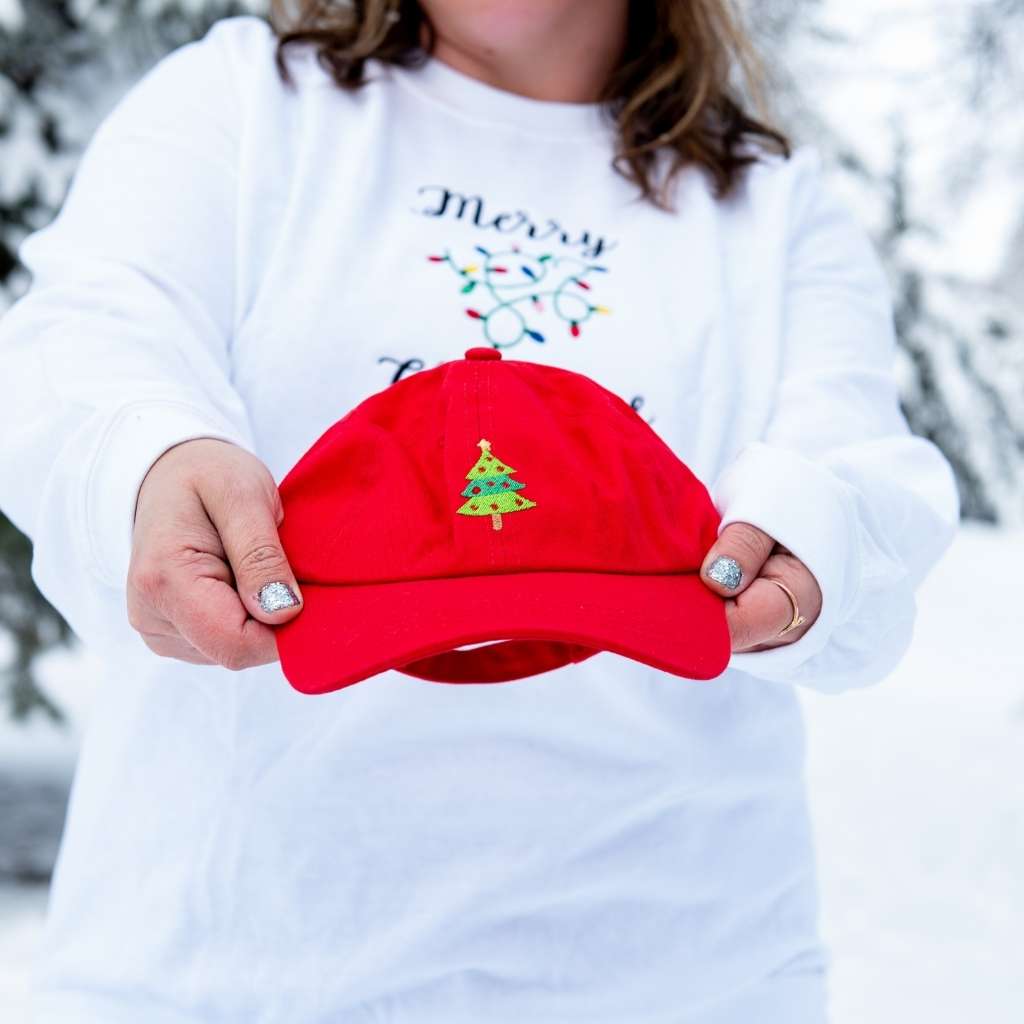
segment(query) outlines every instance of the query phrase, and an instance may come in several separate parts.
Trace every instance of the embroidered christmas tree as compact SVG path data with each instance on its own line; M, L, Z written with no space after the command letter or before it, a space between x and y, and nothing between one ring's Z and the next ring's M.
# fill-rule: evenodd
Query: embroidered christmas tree
M460 495L468 499L456 513L471 516L491 516L493 530L502 529L502 514L521 511L535 507L536 503L528 498L514 493L526 486L523 482L511 479L516 470L498 459L491 452L491 443L483 438L478 443L482 453L466 476L468 483Z

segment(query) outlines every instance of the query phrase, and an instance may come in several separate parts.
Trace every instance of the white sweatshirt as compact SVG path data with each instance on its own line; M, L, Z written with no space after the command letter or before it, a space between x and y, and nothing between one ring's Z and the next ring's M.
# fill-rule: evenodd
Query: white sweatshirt
M950 542L959 510L950 468L934 445L910 434L897 404L891 298L876 252L851 212L823 186L821 159L812 146L756 164L735 199L716 203L704 172L689 169L678 183L676 215L656 210L610 167L612 132L596 106L545 102L498 90L434 60L419 70L370 65L374 81L353 95L339 90L308 51L291 58L298 89L285 88L272 64L274 37L262 19L236 15L161 60L107 115L88 146L58 216L20 246L33 283L0 321L0 371L6 403L0 464L0 506L33 541L36 584L108 666L83 740L34 983L38 1022L268 1024L821 1024L829 954L818 934L815 865L805 799L799 685L833 693L881 681L911 639L915 587ZM239 672L156 657L126 622L125 591L135 493L150 463L172 444L199 435L229 439L259 455L278 481L322 431L374 391L491 340L506 354L584 372L632 403L711 490L724 520L757 524L808 564L824 592L821 616L803 638L781 649L734 655L725 674L710 683L682 680L607 652L526 682L448 687L389 672L324 697L297 694L274 664ZM586 302L521 302L522 322L467 286L482 254L517 250L560 260Z

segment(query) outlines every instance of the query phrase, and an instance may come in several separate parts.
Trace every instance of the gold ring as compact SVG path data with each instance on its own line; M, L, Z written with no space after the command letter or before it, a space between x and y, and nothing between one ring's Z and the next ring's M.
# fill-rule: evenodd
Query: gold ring
M779 587L787 596L791 603L793 611L793 616L791 622L776 635L782 637L802 624L807 620L800 613L798 603L794 594L787 586L774 578L762 577L763 578Z

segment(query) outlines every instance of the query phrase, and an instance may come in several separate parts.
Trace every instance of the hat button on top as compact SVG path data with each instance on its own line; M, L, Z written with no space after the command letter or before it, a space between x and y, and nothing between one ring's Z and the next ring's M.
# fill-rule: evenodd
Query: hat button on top
M473 347L465 351L465 359L472 360L498 360L502 358L501 353L497 349L485 347Z

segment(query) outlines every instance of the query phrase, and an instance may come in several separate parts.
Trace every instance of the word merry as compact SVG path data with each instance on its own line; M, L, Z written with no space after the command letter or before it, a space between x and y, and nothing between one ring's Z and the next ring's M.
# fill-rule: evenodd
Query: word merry
M532 220L526 212L519 210L492 215L484 212L484 199L478 195L468 196L441 186L422 186L417 190L421 194L433 194L431 203L414 211L426 216L439 217L447 216L457 220L467 220L482 229L490 229L505 234L520 233L533 240L556 240L567 246L579 249L586 258L595 258L615 248L618 243L594 236L587 229L575 237L555 220L549 219L541 224Z

